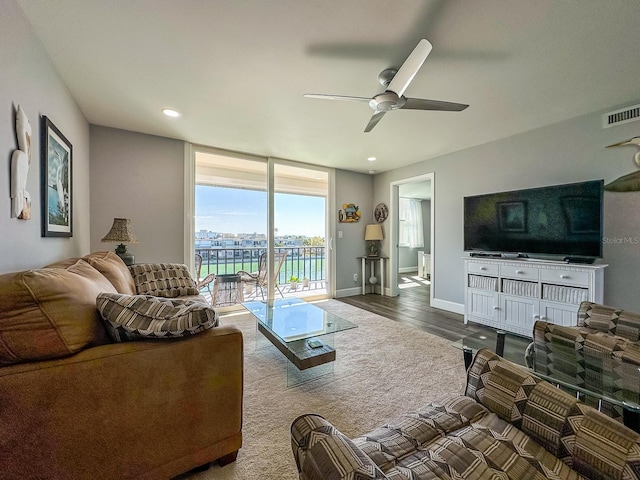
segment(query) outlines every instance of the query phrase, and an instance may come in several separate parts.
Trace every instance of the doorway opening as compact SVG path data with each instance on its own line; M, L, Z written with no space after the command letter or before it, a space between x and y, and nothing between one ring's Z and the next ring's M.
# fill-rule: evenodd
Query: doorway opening
M434 291L434 256L435 251L434 236L434 213L435 203L434 172L418 176L395 181L390 184L391 236L390 267L391 279L390 288L392 296L402 295L403 290L419 287L428 287L430 304L433 299Z

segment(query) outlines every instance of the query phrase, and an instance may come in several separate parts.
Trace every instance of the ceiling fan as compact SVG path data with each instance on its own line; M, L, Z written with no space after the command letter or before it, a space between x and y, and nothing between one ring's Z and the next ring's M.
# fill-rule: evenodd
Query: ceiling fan
M423 64L432 49L431 43L427 39L422 39L398 70L391 68L383 70L378 77L381 84L385 87L385 91L376 95L372 98L363 97L317 94L305 94L304 97L331 100L363 102L367 102L374 112L366 127L364 132L370 132L388 111L403 109L447 111L462 111L470 105L434 100L410 98L405 98L403 94Z

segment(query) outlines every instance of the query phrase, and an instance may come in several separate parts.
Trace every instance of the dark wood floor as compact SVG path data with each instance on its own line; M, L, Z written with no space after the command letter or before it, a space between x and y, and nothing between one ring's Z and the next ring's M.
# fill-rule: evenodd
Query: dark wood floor
M361 295L337 298L340 301L377 314L398 322L410 325L433 334L454 341L487 329L481 325L471 323L464 326L462 315L431 307L430 302L429 282L417 277L417 273L402 273L397 276L400 288L398 297L383 296L375 294Z
M495 339L495 329L474 323L464 324L462 315L431 307L429 291L429 283L417 277L417 273L403 273L398 275L399 293L398 297L391 297L372 294L337 298L337 300L380 315L400 323L406 324L454 342L469 336L485 335L491 339ZM505 358L522 364L524 350L531 340L526 338L510 334L505 344Z

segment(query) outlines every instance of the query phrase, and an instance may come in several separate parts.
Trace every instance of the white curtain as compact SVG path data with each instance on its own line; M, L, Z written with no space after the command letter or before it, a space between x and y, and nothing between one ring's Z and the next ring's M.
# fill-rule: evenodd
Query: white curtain
M424 246L423 222L421 200L400 197L399 200L399 245L402 247L416 248Z

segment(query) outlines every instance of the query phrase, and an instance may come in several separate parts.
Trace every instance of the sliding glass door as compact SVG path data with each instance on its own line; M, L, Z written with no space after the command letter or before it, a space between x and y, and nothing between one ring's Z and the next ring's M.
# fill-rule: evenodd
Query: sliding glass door
M185 248L187 259L199 256L202 260L200 279L213 272L217 277L215 289L204 289L202 293L213 296L214 303L221 307L232 306L244 301L261 300L291 296L304 297L326 297L330 295L330 253L328 247L327 221L331 172L296 163L193 146L190 179L186 185L194 194L187 202L189 207L187 229L193 232L192 243Z
M286 290L290 295L300 297L310 297L329 296L329 285L327 236L327 223L329 176L328 172L301 165L281 162L274 165L274 225L275 251L289 251L284 268L285 274Z

